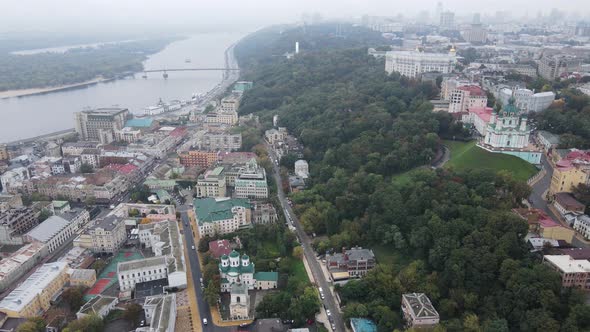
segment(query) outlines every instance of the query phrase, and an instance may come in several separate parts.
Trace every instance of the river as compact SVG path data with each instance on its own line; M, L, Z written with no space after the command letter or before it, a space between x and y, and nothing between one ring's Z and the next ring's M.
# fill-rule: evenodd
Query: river
M54 92L17 98L0 99L0 142L7 142L50 133L74 127L73 113L88 108L118 106L127 108L134 113L142 113L143 108L157 103L161 97L165 101L176 99L186 100L191 98L193 93L205 93L221 81L222 71L199 71L195 72L170 72L167 80L159 73L149 73L147 79L142 78L142 74L136 74L134 78L128 78L71 90ZM144 64L145 69L215 67L224 68L224 50L243 36L238 33L208 33L194 35L186 39L169 44L165 49L146 60ZM190 59L190 64L185 60Z

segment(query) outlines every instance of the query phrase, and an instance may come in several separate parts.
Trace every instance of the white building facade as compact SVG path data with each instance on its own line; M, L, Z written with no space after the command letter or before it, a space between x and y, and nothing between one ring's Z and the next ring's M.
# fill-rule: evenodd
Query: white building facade
M427 53L415 51L391 51L386 53L386 59L385 68L386 72L390 74L394 72L400 73L400 75L412 78L417 78L420 74L430 72L439 72L443 74L451 73L455 67L457 61L453 48L449 54L437 53Z

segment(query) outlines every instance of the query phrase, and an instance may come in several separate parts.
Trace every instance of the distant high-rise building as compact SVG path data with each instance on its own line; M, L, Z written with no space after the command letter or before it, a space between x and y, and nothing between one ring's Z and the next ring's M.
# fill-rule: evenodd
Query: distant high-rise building
M429 53L414 51L392 51L386 53L386 57L385 70L390 74L393 72L398 72L402 75L410 78L414 78L424 73L431 72L438 72L444 74L450 73L454 69L456 62L455 50L453 48L449 54L439 53Z
M479 23L473 23L470 28L466 29L461 32L464 39L468 42L474 44L485 44L487 41L487 30Z
M127 108L99 108L92 110L87 110L74 113L75 119L75 127L76 131L79 135L81 140L101 141L108 144L108 137L111 136L111 142L115 131L121 130L125 125L129 112Z
M574 56L564 55L550 55L544 54L539 61L538 72L540 76L544 78L549 80L553 80L559 77L563 74L574 71L578 71L580 67L581 63L580 59Z
M440 27L444 29L450 29L454 28L454 19L455 15L454 12L449 11L445 11L441 13L440 18Z
M471 23L476 24L480 24L481 22L481 18L480 13L475 13L473 16L473 22Z
M443 11L443 6L442 2L438 2L436 7L434 19L440 19L441 15Z

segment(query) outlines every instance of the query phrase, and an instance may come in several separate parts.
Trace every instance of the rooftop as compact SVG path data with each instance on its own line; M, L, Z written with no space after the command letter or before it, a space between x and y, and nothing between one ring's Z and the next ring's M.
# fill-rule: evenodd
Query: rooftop
M128 271L135 270L148 267L163 265L167 265L167 256L158 256L156 257L146 258L118 263L118 271Z
M32 300L40 293L61 273L65 271L68 267L67 263L63 262L55 262L53 263L43 264L20 285L0 302L0 310L20 311Z
M19 268L23 264L30 259L42 249L43 244L35 241L22 247L15 252L8 258L3 258L0 262L0 280Z
M50 240L64 229L70 224L70 221L58 216L51 216L40 224L38 225L27 233L27 236L44 243Z
M486 92L479 86L475 85L463 85L465 86L461 86L457 87L458 90L467 91L469 92L470 96L486 96Z
M408 305L411 310L412 317L419 318L439 318L439 315L426 295L422 293L410 293L402 295L403 301Z
M173 306L176 307L176 296L173 292L172 294L155 296L147 297L144 303L144 307L152 307L153 309L152 318L150 324L151 331L158 332L168 332L169 319L174 319L177 317L172 317L172 311Z
M565 273L573 273L590 272L590 261L583 259L575 259L568 255L544 255L544 260L550 262L554 265L559 269Z
M540 130L537 134L541 136L551 144L559 144L560 140L560 139L559 135L556 135L547 131Z
M114 302L118 302L117 298L109 296L98 295L86 303L80 308L78 312L81 313L90 315L95 314L99 314L102 308L106 306L110 305Z
M243 207L248 209L250 208L250 204L247 199L230 199L226 198L222 199L208 198L194 199L194 207L197 217L198 222L201 224L203 223L229 219L233 218L232 208L236 207Z
M489 107L472 107L474 108L469 108L468 111L469 113L473 113L486 123L489 123L490 121L491 116L493 112L493 108Z
M586 206L574 198L572 194L565 192L560 192L555 194L555 200L561 205L569 210L579 210L584 211L585 207Z
M253 275L256 280L265 281L278 281L278 272L257 272Z
M148 128L151 127L154 121L153 119L149 118L135 118L133 119L127 120L125 124L125 127Z
M92 279L97 276L96 275L96 271L93 269L72 269L71 272L70 278L73 280L87 280Z
M209 251L214 258L218 258L222 256L223 255L228 255L231 251L230 242L226 239L222 239L224 240L218 240L210 241L209 244Z

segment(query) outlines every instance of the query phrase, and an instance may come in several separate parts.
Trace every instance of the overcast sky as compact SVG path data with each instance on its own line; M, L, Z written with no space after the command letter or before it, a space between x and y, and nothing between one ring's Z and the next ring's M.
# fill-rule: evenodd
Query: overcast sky
M409 17L422 10L429 10L432 16L438 1L426 0L403 1L397 0L0 0L0 31L87 29L110 29L122 25L136 27L145 26L149 27L166 26L170 27L207 26L218 28L229 25L243 24L249 27L266 25L276 23L289 23L298 20L304 12L312 13L319 12L324 18L360 16L364 14L390 16L401 13ZM492 14L499 10L512 12L515 17L528 13L528 17L535 17L540 10L547 13L553 8L579 13L581 15L590 15L590 0L459 0L442 1L444 8L455 12L460 15L478 12Z

